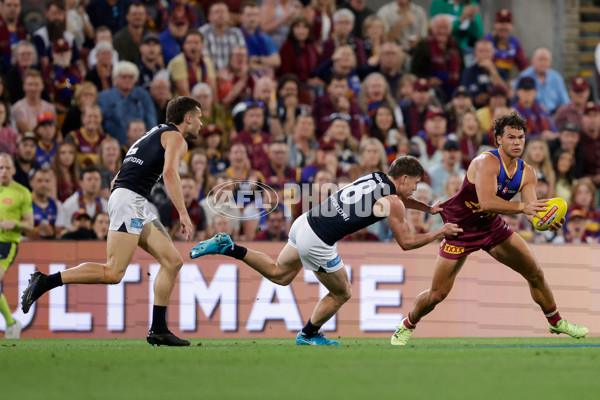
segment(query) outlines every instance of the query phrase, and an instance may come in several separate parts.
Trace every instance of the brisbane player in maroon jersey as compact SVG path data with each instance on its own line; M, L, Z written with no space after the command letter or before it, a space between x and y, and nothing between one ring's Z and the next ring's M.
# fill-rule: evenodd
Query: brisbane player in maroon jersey
M523 238L511 230L498 214L524 214L530 222L536 214L545 210L548 204L536 198L535 187L537 183L536 170L519 158L523 152L525 143L525 120L515 112L495 120L494 135L498 149L484 152L471 162L462 186L458 193L440 206L444 209L441 213L444 223L456 223L464 231L453 238L446 237L441 244L430 289L418 294L412 309L402 321L391 339L391 345L405 345L412 334L419 320L433 310L437 304L444 300L452 288L455 279L470 253L483 249L497 260L519 273L527 280L532 298L541 308L548 320L548 328L551 333L564 333L575 338L584 338L588 332L587 328L567 321L560 316L551 290L533 253ZM555 230L562 228L563 220L554 222L550 229ZM521 192L521 202L509 201L517 192Z

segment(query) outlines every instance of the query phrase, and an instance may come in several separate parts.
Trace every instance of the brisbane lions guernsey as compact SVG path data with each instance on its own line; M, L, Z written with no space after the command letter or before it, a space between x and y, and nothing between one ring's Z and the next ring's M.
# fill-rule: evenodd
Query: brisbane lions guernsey
M161 178L164 165L164 149L161 143L161 137L163 132L170 131L178 131L174 125L170 124L160 124L141 136L130 148L126 155L113 188L113 190L120 188L126 188L144 197L150 201L150 195L153 185Z
M373 215L373 207L378 200L386 196L396 194L396 189L394 184L384 172L376 172L363 175L350 184L333 194L326 200L308 211L307 219L309 224L317 236L325 243L331 246L347 235L355 232L385 218Z
M464 232L471 232L480 231L488 226L496 217L501 218L495 213L487 212L483 212L480 207L474 182L471 182L466 175L464 181L458 193L442 204L443 210L441 214L445 223L455 223L461 227ZM526 167L526 163L520 159L517 160L517 164L515 169L509 173L500 156L497 149L485 152L493 155L500 160L500 172L497 178L497 190L496 195L505 200L509 200L521 190L524 182Z

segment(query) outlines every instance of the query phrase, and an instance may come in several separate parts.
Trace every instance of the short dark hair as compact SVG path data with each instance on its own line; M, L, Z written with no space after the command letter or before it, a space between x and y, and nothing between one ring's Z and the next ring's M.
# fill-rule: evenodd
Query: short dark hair
M201 109L201 104L195 99L190 97L180 96L169 101L167 105L166 112L166 122L178 125L182 123L186 114L195 110L196 108Z
M186 41L189 36L195 36L193 35L200 37L201 41L204 42L204 37L203 33L197 30L189 30L191 31L187 32L183 39L182 43Z
M65 11L66 9L65 0L51 0L46 3L45 11L49 10L53 5L60 9L60 10Z
M253 0L247 0L243 2L240 7L240 13L243 13L246 7L247 8L259 8L259 6L257 2Z
M407 175L411 177L419 177L423 179L425 174L423 168L418 159L413 156L408 155L402 156L393 161L389 169L388 175L394 178L398 178L403 175Z
M270 215L275 214L282 214L283 216L284 212L283 209L278 205L276 205L272 210L267 213L266 218L268 220L270 219Z
M516 111L509 114L503 116L494 121L494 139L496 146L498 146L498 142L497 138L498 136L502 137L504 133L505 127L509 127L520 130L526 133L526 120L523 118Z
M347 82L348 78L348 75L338 73L334 72L331 77L329 81L329 84L331 84L334 80L339 81L343 81Z
M89 173L99 173L97 174L101 175L99 168L95 166L90 166L83 169L80 174L80 179L83 180L84 176Z
M281 76L278 82L276 91L279 93L285 84L289 82L293 82L297 87L299 91L301 84L298 78L295 74L288 73Z

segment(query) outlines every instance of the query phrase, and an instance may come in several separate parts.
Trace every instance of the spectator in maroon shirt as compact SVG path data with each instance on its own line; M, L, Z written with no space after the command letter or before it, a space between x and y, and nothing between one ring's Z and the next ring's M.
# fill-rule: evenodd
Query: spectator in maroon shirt
M346 76L334 74L332 77L325 94L318 99L313 108L313 115L317 128L316 132L317 138L322 136L327 130L335 118L341 114L349 115L352 135L359 140L361 136L361 112L357 103L347 98L349 88Z
M585 107L584 114L582 118L582 129L580 137L580 142L584 150L585 164L585 175L591 178L595 185L600 185L600 108L595 102L588 102Z
M302 84L306 84L318 86L322 83L314 81L312 77L314 71L318 64L318 54L317 49L313 43L311 37L311 27L307 19L303 17L299 17L292 22L288 38L283 44L280 50L282 64L278 72L279 76L288 73L292 73L296 75Z
M331 59L335 49L344 45L349 45L354 51L357 61L357 65L361 65L366 64L366 58L363 40L353 35L355 19L354 14L349 10L344 8L336 11L333 15L333 33L331 37L324 42L319 64Z
M21 0L3 0L0 9L0 73L5 73L11 65L11 46L17 42L26 39L26 30L19 16L21 9Z
M288 238L286 231L286 227L284 215L283 211L280 207L276 207L266 215L266 221L267 229L261 231L254 236L253 240L258 241L286 241Z
M425 116L426 116L428 109L432 102L432 97L429 90L430 88L427 79L423 78L418 78L413 85L413 90L410 96L410 100L401 106L405 128L408 138L415 136L424 129Z
M288 145L284 142L273 142L269 145L268 154L268 165L261 171L265 179L267 185L276 184L280 185L282 187L287 183L299 183L300 179L300 171L299 169L288 166L288 160L289 150Z
M241 143L245 145L247 149L252 168L260 171L264 169L268 166L268 159L267 146L271 143L272 139L269 134L261 130L263 124L264 116L263 109L257 104L250 104L247 108L244 114L243 121L243 128L238 134L232 143Z
M575 123L581 131L582 125L582 119L586 103L590 95L590 88L586 79L582 77L577 77L572 79L569 93L570 99L569 103L559 106L553 117L556 126L561 127L568 122Z

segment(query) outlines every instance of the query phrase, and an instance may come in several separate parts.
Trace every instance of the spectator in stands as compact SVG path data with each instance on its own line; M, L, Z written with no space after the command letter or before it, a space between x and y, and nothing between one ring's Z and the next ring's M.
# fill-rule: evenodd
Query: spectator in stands
M418 41L427 37L427 26L428 24L426 11L420 6L409 0L396 0L390 2L383 6L377 11L377 15L384 23L388 40L395 41L402 46L405 51L411 51Z
M124 61L128 61L135 64L139 61L141 56L140 49L144 32L146 19L146 8L143 3L134 2L130 3L126 16L127 25L114 34L114 46L119 55L119 60Z
M264 76L255 81L252 97L246 101L241 102L235 105L232 110L232 114L236 128L239 132L243 127L243 122L245 111L250 105L258 105L263 112L263 123L262 130L269 133L275 139L280 140L283 136L283 130L280 119L278 117L278 105L276 96L274 96L275 84L274 80L267 76Z
M12 127L10 121L10 110L8 104L4 102L0 101L0 153L6 153L12 156L15 156L17 152L17 142L19 135Z
M224 152L222 150L223 146L221 144L222 131L216 124L209 124L204 127L201 133L205 143L206 147L204 156L206 156L208 165L207 170L211 175L216 175L225 171L229 164Z
M298 17L292 22L287 40L283 44L280 50L280 55L282 62L278 72L279 76L290 73L296 75L302 84L313 84L319 87L320 83L313 78L311 78L318 64L318 52L312 40L311 33L311 25L307 19L303 17ZM289 60L295 60L291 63Z
M53 186L56 193L50 196L63 202L79 189L78 174L78 168L76 160L76 148L72 143L64 141L59 144L55 153L56 155L52 160L51 165L56 181Z
M147 127L155 126L157 120L151 97L146 90L135 86L139 73L137 67L133 64L127 61L120 61L117 66L113 71L113 80L115 84L113 88L100 92L98 96L98 105L100 106L104 120L103 124L105 132L118 139L121 144L127 143L126 132L126 128L129 121L133 119L143 119Z
M17 148L17 153L15 157L15 173L12 179L31 190L29 183L30 178L36 170L41 168L36 161L37 140L35 135L31 132L26 132L19 137Z
M295 19L301 15L302 9L302 4L297 0L266 0L262 2L260 13L260 29L271 37L277 49L279 50L288 36L291 24Z
M224 68L229 64L229 57L234 47L240 46L245 47L246 45L244 37L239 28L229 26L229 10L227 5L223 2L214 2L209 6L208 13L208 17L209 23L202 26L199 30L204 37L206 46L204 50L204 54L210 57L214 64L216 70L219 71Z
M220 150L224 150L227 148L231 134L236 132L231 114L228 108L226 108L214 101L212 88L207 84L202 82L194 86L191 93L192 97L199 101L202 107L202 115L201 120L204 126L212 124L216 125L222 133Z
M489 96L488 91L495 85L507 88L506 82L509 77L503 69L504 76L500 73L493 61L493 44L487 39L481 39L476 42L474 51L475 63L462 72L461 81L461 86L465 86L474 103L475 107L480 108L488 105Z
M290 135L294 128L296 122L296 118L303 112L303 109L299 103L300 83L295 75L291 74L287 74L280 78L277 83L277 116L281 125L283 135L287 137Z
M32 43L25 40L23 40L18 42L12 52L13 56L13 65L6 73L6 89L10 96L10 103L13 104L22 99L25 95L23 85L25 76L27 72L38 64L38 59L36 50Z
M598 243L598 239L597 236L589 235L586 227L590 224L586 214L583 210L576 209L571 212L568 220L565 224L565 234L564 239L565 243L580 244Z
M572 187L575 179L574 174L574 169L575 163L574 156L567 150L560 150L554 154L553 163L556 179L555 189L552 195L567 200L571 198L572 194Z
M586 79L582 77L576 77L571 80L571 90L569 91L570 101L568 104L564 104L558 107L553 117L556 127L562 127L565 123L570 122L575 123L580 130L582 127L582 118L585 108L586 103L590 95L590 88Z
M482 145L490 146L490 144L481 128L475 112L471 111L467 111L463 115L458 124L456 132L460 146L462 155L462 167L465 171L473 159L480 154Z
M529 138L541 137L546 140L554 139L556 130L553 122L549 114L541 106L536 99L536 93L537 93L535 80L531 77L522 77L519 81L516 90L516 102L513 107L520 113L522 117L526 119L527 134Z
M331 174L332 178L331 182L345 174L339 165L339 159L334 138L324 136L319 139L317 149L315 153L315 157L313 162L305 166L302 171L301 178L302 183L312 183L320 169L325 169Z
M49 166L52 158L54 157L56 149L58 145L57 136L57 129L55 117L52 113L44 112L37 115L37 125L34 130L34 133L38 139L36 153L36 160L37 164L43 167Z
M311 35L313 41L321 53L324 44L323 43L331 36L333 28L333 15L336 10L336 5L334 0L312 0L305 7L302 14L307 20L312 28Z
M431 108L427 113L425 118L424 129L415 136L411 138L411 142L418 146L420 155L419 160L426 171L442 162L442 153L443 147L446 141L445 135L447 134L447 121L443 111L438 108Z
M545 177L549 185L549 192L554 195L556 184L556 175L553 169L552 162L553 159L550 153L547 143L543 140L538 138L535 138L527 141L527 146L523 154L522 159L534 168L538 174L543 174Z
M373 117L377 108L382 105L386 105L393 110L394 118L397 126L401 128L404 126L402 112L392 95L386 79L381 73L373 72L366 77L363 82L361 91L358 100L359 107L360 107L366 124L370 126Z
M241 143L232 143L228 156L230 166L226 169L225 173L237 182L236 189L239 189L241 185L240 182L244 183L245 188L250 187L250 180L254 183L259 182L264 182L264 177L259 171L252 169L246 146Z
M73 104L68 110L62 126L62 131L63 137L73 130L79 129L82 125L81 119L83 110L89 106L97 104L98 93L95 85L87 81L83 81L75 90L73 100Z
M115 139L111 137L106 137L100 144L98 152L98 160L97 165L101 175L101 192L100 196L108 200L111 190L111 183L120 169L123 159L119 142Z
M82 81L83 76L75 66L71 64L72 52L71 48L68 42L61 37L52 43L51 61L43 71L45 84L49 89L49 96L52 103L59 112L66 112L71 105L75 89Z
M374 59L375 64L360 68L359 69L359 76L363 79L369 74L375 72L381 73L385 78L389 87L392 97L397 98L398 89L400 80L402 77L402 70L400 53L401 51L400 47L394 42L389 41L381 44L379 53L371 59Z
M64 233L61 237L62 240L96 240L97 236L92 228L92 219L86 212L82 210L78 210L72 216L70 229Z
M169 63L167 68L171 75L175 88L176 95L181 96L189 96L193 87L198 83L203 82L207 83L213 91L213 93L217 93L216 75L216 71L212 61L208 56L203 55L204 41L202 33L195 31L190 31L186 36L183 42L183 51L172 59Z
M509 77L515 65L521 72L529 66L529 62L524 53L524 51L518 39L511 35L513 28L513 16L511 11L507 9L500 9L496 14L493 31L484 37L494 44L494 62L500 73Z
M82 127L70 133L66 136L65 140L72 142L77 148L77 160L80 167L85 168L97 165L99 157L99 151L102 141L108 137L106 133L102 130L102 111L98 105L92 105L85 109L82 116Z
M66 0L65 4L66 12L66 28L74 37L78 48L82 49L86 40L93 40L95 35L94 28L91 23L88 15L85 9L85 6L80 3L80 0Z
M489 90L487 94L488 98L488 105L478 109L476 113L483 132L489 132L492 128L492 124L494 120L494 116L497 109L505 109L509 106L508 99L508 92L506 87L498 85L494 85Z
M296 119L292 133L285 138L289 148L288 165L294 168L302 168L312 161L315 155L315 122L313 118L310 114L301 114Z
M133 119L128 123L127 128L126 134L127 140L127 145L121 145L121 152L122 158L124 158L129 149L146 131L146 126L143 120L139 119Z
M403 114L403 120L406 134L410 138L417 135L421 131L424 129L424 125L425 119L428 109L432 104L432 97L430 93L429 81L425 78L418 78L413 85L413 90L408 101L401 105L401 109Z
M367 0L349 0L343 2L343 8L349 9L353 13L355 22L352 32L354 36L365 40L367 37L364 32L367 29L363 29L364 23L368 17L374 14L374 12L371 8L367 7Z
M147 90L149 90L153 79L156 73L158 73L164 66L162 62L162 54L161 43L156 33L150 31L144 34L140 48L140 59L137 64L140 74L137 84Z
M181 187L184 203L193 225L195 228L193 235L193 240L198 241L204 240L207 221L202 207L199 203L197 198L198 192L198 188L195 180L193 176L189 174L185 174L180 177L181 181ZM168 200L159 207L162 224L167 228L170 236L173 240L185 240L185 237L182 233L182 229L179 214L170 199Z
M333 74L335 74L347 76L348 85L351 92L347 95L351 98L356 99L360 91L360 79L357 74L356 67L356 57L354 52L350 46L346 45L336 48L331 58L318 66L314 72L314 79L313 84L320 86L322 86L329 83Z
M365 54L364 44L362 40L352 34L355 22L354 15L350 10L343 8L336 11L333 15L333 31L331 36L323 42L323 50L320 56L320 63L324 62L332 57L336 48L347 45L351 47L356 57L357 65L365 65L367 60Z
M82 211L92 218L99 212L107 212L108 203L105 199L100 197L101 183L101 176L99 170L95 167L90 167L85 169L81 172L80 179L81 189L72 195L64 201L63 206L65 214L65 221L71 221L77 212Z
M448 103L445 108L447 120L448 122L447 129L449 133L455 133L457 128L458 122L467 111L475 112L475 107L473 106L471 98L464 86L459 86L454 90L451 101Z
M386 40L385 27L381 19L375 15L369 15L363 23L362 28L363 33L361 34L364 39L365 56L369 65L373 65L377 63L379 54L381 50L381 46Z
M250 74L250 68L248 58L248 53L246 47L238 46L232 49L228 65L217 73L217 83L219 98L220 102L227 106L248 100L252 94L254 83L253 77Z
M97 62L88 72L85 78L85 80L93 83L98 91L108 90L113 86L112 77L113 68L116 65L114 61L114 50L111 42L106 41L100 42L95 46L97 57Z
M198 2L187 0L174 0L171 4L171 9L179 8L183 8L186 16L189 22L191 29L198 29L202 25L206 23L206 18L204 10ZM193 3L194 5L188 4Z
M110 29L106 26L101 26L97 28L95 33L94 48L91 49L88 56L87 63L88 70L92 68L96 65L98 61L97 56L98 49L97 48L98 44L102 42L109 42L112 46L113 42L113 38ZM112 57L113 67L118 63L119 57L117 52L113 47L112 53Z
M254 236L253 240L258 241L286 241L288 238L286 231L285 219L283 209L276 207L266 215L266 228Z
M584 176L585 172L585 157L582 145L579 143L580 139L580 129L574 122L566 122L562 127L559 132L558 138L555 139L548 142L549 150L552 158L560 150L569 150L574 157L575 162L574 173L574 177L578 179Z
M343 116L339 116L334 118L330 126L323 136L328 137L334 141L339 160L339 166L346 174L350 168L357 163L356 156L358 149L358 140L351 136L349 118Z
M55 41L61 38L68 43L72 50L70 63L78 68L81 76L85 76L86 70L85 65L79 54L79 50L74 37L70 32L66 31L66 13L64 0L49 0L46 4L45 16L46 20L46 24L34 32L32 36L32 41L36 49L39 60L40 66L42 70L52 63L51 55L52 45Z
M25 93L25 97L14 104L12 110L16 126L20 133L31 132L37 123L36 116L43 112L49 112L56 116L56 109L52 104L42 99L43 84L43 80L39 71L30 68L25 74L23 80L23 89Z
M451 16L452 20L452 35L465 55L473 53L473 44L483 36L483 23L481 18L479 2L475 0L471 0L467 2L460 2L456 3L451 0L433 0L430 6L430 18L440 14L445 14Z
M210 169L209 160L203 148L196 148L190 152L187 164L188 173L194 178L198 192L196 198L199 204L208 194L213 185L213 177ZM219 173L225 170L225 165L223 165L223 170L219 172Z
M200 202L204 212L206 219L207 226L206 231L206 236L210 237L216 232L224 232L223 227L219 226L215 227L218 216L226 215L228 217L223 217L225 223L230 224L224 228L230 230L229 234L233 238L238 238L240 230L240 220L241 214L240 209L235 203L233 193L234 184L232 179L228 174L224 173L217 176L215 181L215 185L208 196ZM243 147L238 145L237 148L243 151Z
M358 154L358 164L353 165L348 172L349 179L352 181L356 180L358 177L364 174L381 171L385 173L388 169L388 165L386 153L382 143L378 139L372 138L367 138L360 143Z
M427 171L431 180L431 184L434 200L444 195L444 184L452 174L464 175L466 173L462 166L462 155L460 143L451 139L445 142L442 149L442 158L441 163L430 167Z
M127 24L126 17L130 2L126 0L91 0L86 9L87 12L90 17L90 22L95 28L99 28L101 26L107 26L114 35L117 32Z
M436 15L431 22L431 32L428 37L419 41L414 49L411 67L411 72L418 76L429 80L430 87L436 90L436 93L442 100L450 98L453 91L459 84L462 66L462 57L461 52L456 42L451 36L451 23L447 15Z
M161 70L155 74L150 85L149 91L153 101L157 118L157 123L160 124L166 123L166 110L168 102L174 97L171 88L171 82L169 74L166 70Z
M185 9L180 6L176 6L168 20L168 28L159 34L159 38L161 43L162 52L164 63L167 64L176 56L181 53L184 40L189 30L190 24L185 12Z
M109 228L109 224L110 222L108 213L101 212L96 214L92 220L92 228L98 240L106 240Z
M16 45L18 42L26 39L26 31L21 19L19 17L21 10L21 0L3 0L0 6L0 74L4 74L11 67L11 62L12 46Z
M285 142L277 141L269 144L268 151L268 163L261 171L265 179L265 184L270 185L277 184L281 187L288 183L300 183L301 170L290 166L288 161L289 155L289 147Z
M379 140L384 146L388 162L392 162L400 155L404 155L408 154L408 140L406 136L398 127L395 120L393 109L384 104L376 108L367 132L367 137Z
M457 174L451 174L448 178L444 184L444 194L439 197L437 201L444 202L449 199L453 197L459 191L462 186L465 176ZM440 214L430 215L428 219L429 225L429 231L432 232L444 226L444 222ZM549 198L547 197L538 197L541 198Z
M586 226L586 230L588 234L596 238L600 232L600 212L597 207L596 196L597 188L589 178L583 178L578 180L573 184L571 192L572 193L571 197L566 199L568 202L570 211L567 215L567 220L569 219L572 213L576 210L582 211L588 219L588 223Z
M232 142L235 143L241 143L245 145L248 150L248 154L252 168L261 171L268 165L268 157L266 148L272 139L270 135L262 130L264 116L262 108L256 104L251 104L245 111L243 120L244 124L243 128Z
M351 125L352 136L358 139L361 137L361 124L362 120L358 104L354 100L349 100L347 96L348 90L347 77L338 74L332 76L331 80L327 87L325 94L318 99L313 108L313 115L317 129L316 133L317 137L321 137L331 124L333 119L337 116L342 115L348 115L351 119L350 125Z
M31 189L34 221L34 230L27 232L26 236L31 239L53 239L59 237L64 227L64 217L61 203L51 197L52 171L47 167L34 171L31 177L30 182Z
M241 4L241 30L245 40L249 58L249 65L251 74L256 76L269 75L274 75L274 71L281 65L281 60L278 49L270 36L264 33L259 29L260 19L260 9L259 4L252 0L248 0Z
M591 178L594 184L600 186L600 108L595 102L587 102L582 119L582 129L580 137L580 142L584 150L585 168L585 175Z

